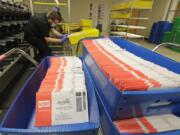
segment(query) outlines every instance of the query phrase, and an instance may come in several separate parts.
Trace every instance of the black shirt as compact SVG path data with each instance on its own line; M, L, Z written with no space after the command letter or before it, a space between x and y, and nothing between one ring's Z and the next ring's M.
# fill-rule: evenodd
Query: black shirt
M25 36L25 40L26 39L30 36L33 36L41 39L44 40L44 37L49 37L49 34L51 27L48 22L47 16L44 12L43 14L37 14L31 17L31 20L30 18L29 22L26 27L24 32Z

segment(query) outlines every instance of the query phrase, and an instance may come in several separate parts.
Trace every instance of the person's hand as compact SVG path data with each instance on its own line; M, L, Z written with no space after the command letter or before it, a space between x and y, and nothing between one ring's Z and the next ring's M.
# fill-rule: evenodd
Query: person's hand
M62 38L67 38L68 36L68 34L64 34L63 36L62 34Z
M60 38L61 41L60 42L61 44L65 43L68 39L68 34L65 34L61 37Z
M69 35L67 34L61 34L59 38L62 39L60 38L66 37Z

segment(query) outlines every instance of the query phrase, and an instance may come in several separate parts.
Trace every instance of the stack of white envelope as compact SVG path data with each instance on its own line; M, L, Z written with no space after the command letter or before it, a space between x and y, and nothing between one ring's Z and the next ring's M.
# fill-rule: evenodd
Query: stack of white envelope
M88 117L88 108L87 91L85 83L85 78L83 70L82 63L80 59L76 57L54 57L56 58L51 58L51 65L46 75L56 74L56 76L52 89L47 92L48 91L44 92L43 91L40 86L40 89L37 94L36 99L36 126L46 126L64 124L71 124L88 122L89 118ZM50 101L50 105L47 109L46 105L43 109L42 105L39 109L39 102L42 104L42 101ZM53 70L51 73L51 66ZM59 66L56 66L59 64L56 63L60 63ZM48 79L48 76L44 77ZM53 64L56 65L54 68ZM45 99L43 98L46 97ZM43 119L44 116L44 121Z

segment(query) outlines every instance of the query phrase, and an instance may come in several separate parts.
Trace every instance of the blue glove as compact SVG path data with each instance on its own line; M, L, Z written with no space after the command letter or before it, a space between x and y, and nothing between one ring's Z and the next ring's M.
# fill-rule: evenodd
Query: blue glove
M60 12L60 8L58 7L54 7L53 6L52 11L56 12Z
M65 38L66 37L67 39L68 35L69 34L66 34L62 35L62 38Z
M61 44L65 43L68 39L68 34L65 34L61 37L60 38L61 41L60 42Z

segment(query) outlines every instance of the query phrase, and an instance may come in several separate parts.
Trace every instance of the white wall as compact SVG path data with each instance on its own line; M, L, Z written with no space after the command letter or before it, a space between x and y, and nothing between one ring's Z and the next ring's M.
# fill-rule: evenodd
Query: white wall
M98 11L98 5L100 4L104 4L104 14L103 19L104 17L103 21L103 25L102 32L103 35L107 35L109 34L110 24L110 13L112 2L111 0L93 0L94 7L93 8L93 15L94 27L98 26L97 25Z
M89 16L89 4L93 1L89 0L71 0L71 18L72 22L80 22L78 21L82 18L88 18Z
M150 16L150 20L149 20L147 25L148 29L147 30L146 37L150 37L149 36L153 23L159 21L165 21L166 16L168 11L169 3L170 5L170 0L154 0L153 8L151 13Z
M98 4L104 4L105 6L104 17L103 34L107 35L109 31L109 14L111 7L111 0L71 0L71 21L74 22L79 22L81 18L86 19L90 18L89 17L90 8L89 6L91 2L93 5L92 20L93 18L93 27L96 27L97 23L98 6ZM66 12L65 9L64 12ZM66 15L65 19L67 17Z
M96 27L97 23L97 8L98 4L105 4L105 9L104 24L106 25L103 25L103 34L107 35L108 34L109 26L109 14L111 7L111 0L71 0L71 22L79 22L81 18L85 19L89 18L90 7L89 6L90 3L93 3L93 15L94 27ZM47 12L49 12L52 8L54 6L46 6L34 5L34 13ZM68 10L67 6L61 6L61 12L63 17L67 22L68 20ZM24 0L24 4L25 3L29 5L29 0ZM43 1L48 2L54 2L51 0L52 1L47 0L43 0Z
M80 22L78 21L82 18L88 18L89 16L89 5L91 2L95 6L93 9L93 14L94 26L96 25L97 17L97 8L96 6L100 3L104 3L106 11L105 9L104 29L103 27L104 31L103 34L107 35L109 30L109 26L110 20L109 22L110 11L112 3L117 2L128 1L130 0L71 0L71 22ZM148 22L146 22L146 26L148 27L147 31L145 32L145 36L148 37L150 33L153 23L159 21L164 21L166 17L168 10L169 5L171 0L154 0L154 3L152 11L150 15L150 18ZM51 6L34 6L34 11L37 12L47 12L53 7ZM61 9L62 14L65 20L69 19L67 17L67 6L62 6ZM24 0L25 3L27 3L30 1L28 0ZM170 19L168 20L172 20L172 14L171 17L167 17ZM47 1L49 2L51 0L44 0L42 1ZM173 7L175 7L175 4L173 4ZM178 0L172 0L175 1L180 1Z
M173 11L174 9L175 11L178 5L178 2L180 2L180 0L172 0L172 2L170 6L170 9L168 9ZM174 18L175 12L169 12L167 16L167 21L172 22Z

